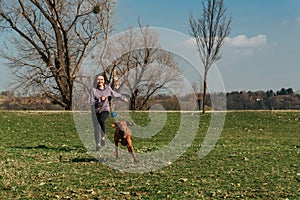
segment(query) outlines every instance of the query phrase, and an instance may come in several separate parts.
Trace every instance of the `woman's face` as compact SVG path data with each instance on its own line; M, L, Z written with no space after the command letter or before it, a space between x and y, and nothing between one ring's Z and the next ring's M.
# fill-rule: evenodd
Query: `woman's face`
M100 86L104 85L105 81L104 80L104 76L100 76L102 75L98 76L97 80L98 86Z

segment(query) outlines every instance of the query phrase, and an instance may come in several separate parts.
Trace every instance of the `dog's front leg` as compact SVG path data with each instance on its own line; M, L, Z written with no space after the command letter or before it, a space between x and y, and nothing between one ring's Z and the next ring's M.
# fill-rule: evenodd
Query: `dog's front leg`
M129 153L130 151L131 156L132 155L134 162L138 162L136 156L134 152L134 150L131 140L128 140L127 148Z
M119 153L118 142L115 142L115 154L117 160L119 157Z

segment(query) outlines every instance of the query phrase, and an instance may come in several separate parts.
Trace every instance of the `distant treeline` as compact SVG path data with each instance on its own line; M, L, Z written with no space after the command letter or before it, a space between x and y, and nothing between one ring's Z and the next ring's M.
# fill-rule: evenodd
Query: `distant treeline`
M296 110L300 110L300 92L295 93L291 87L287 89L283 88L275 92L271 90L265 91L235 91L226 93L226 100L227 110ZM63 109L57 104L53 101L47 98L39 96L23 97L15 97L12 93L8 91L0 92L0 110L59 110ZM198 109L194 105L190 105L188 101L184 106L184 108L180 108L178 100L173 97L161 94L149 100L149 107L153 104L159 104L163 105L164 109L169 110L191 110ZM224 101L224 94L220 93L216 93L212 94L208 94L206 101L207 109L210 110L211 108L211 100L213 97L214 101ZM81 103L86 105L86 109L90 108L86 101ZM201 100L201 94L197 94L199 100ZM213 110L218 110L219 108L214 107Z
M229 110L289 110L287 109L296 110L300 110L300 94L295 92L290 88L286 89L282 88L282 89L275 92L271 90L265 91L242 91L238 92L238 91L231 92L226 94L227 108ZM210 101L208 100L207 104L210 104ZM218 95L217 93L212 95Z

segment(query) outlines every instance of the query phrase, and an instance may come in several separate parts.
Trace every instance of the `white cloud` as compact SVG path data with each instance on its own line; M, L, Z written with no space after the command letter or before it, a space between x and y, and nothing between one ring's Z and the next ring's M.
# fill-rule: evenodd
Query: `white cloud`
M183 45L187 47L195 47L196 43L195 39L191 37L190 39L189 37L189 39L185 41L181 44L179 45Z
M260 48L266 45L267 41L267 36L263 34L262 34L249 38L245 35L239 35L235 37L231 38L229 37L225 38L224 42L226 46L230 47L247 48Z
M299 26L300 24L300 16L296 18L296 21Z
M260 48L265 46L267 42L267 37L265 34L261 34L256 36L248 38L246 35L239 35L235 37L231 38L230 37L226 37L224 41L224 45L227 47L236 48ZM186 40L183 45L188 46L186 47L190 46L195 47L195 39L193 38L189 38L191 39Z
M267 44L267 36L264 34L259 34L257 35L252 37L248 37L245 35L239 35L235 37L230 38L230 37L225 38L224 44L224 48L222 50L222 65L233 66L239 65L237 64L245 61L258 55L258 52L262 50ZM196 46L196 43L194 38L190 37L182 43L178 44L177 48L185 52L190 52L190 54L196 57L199 57Z
M287 26L289 23L289 21L287 20L283 20L282 24L283 26Z

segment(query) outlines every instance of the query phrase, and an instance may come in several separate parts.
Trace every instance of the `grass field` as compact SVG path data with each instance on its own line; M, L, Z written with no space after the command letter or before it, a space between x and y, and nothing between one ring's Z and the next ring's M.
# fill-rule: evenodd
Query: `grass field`
M199 158L200 146L208 128L210 117L209 113L201 116L199 129L193 142L186 152L176 161L170 165L159 170L147 173L127 173L112 169L90 156L79 138L70 112L11 112L1 111L0 118L0 199L224 199L300 199L300 112L272 112L266 111L246 112L228 112L222 134L213 150L203 159ZM134 138L134 145L137 151L142 152L150 151L163 145L162 141L169 141L176 127L169 126L163 129L153 140L147 139ZM142 124L147 118L144 113L133 113L134 121ZM179 113L168 113L168 119L175 121L179 117ZM108 127L109 139L114 129ZM113 119L109 119L108 123Z

